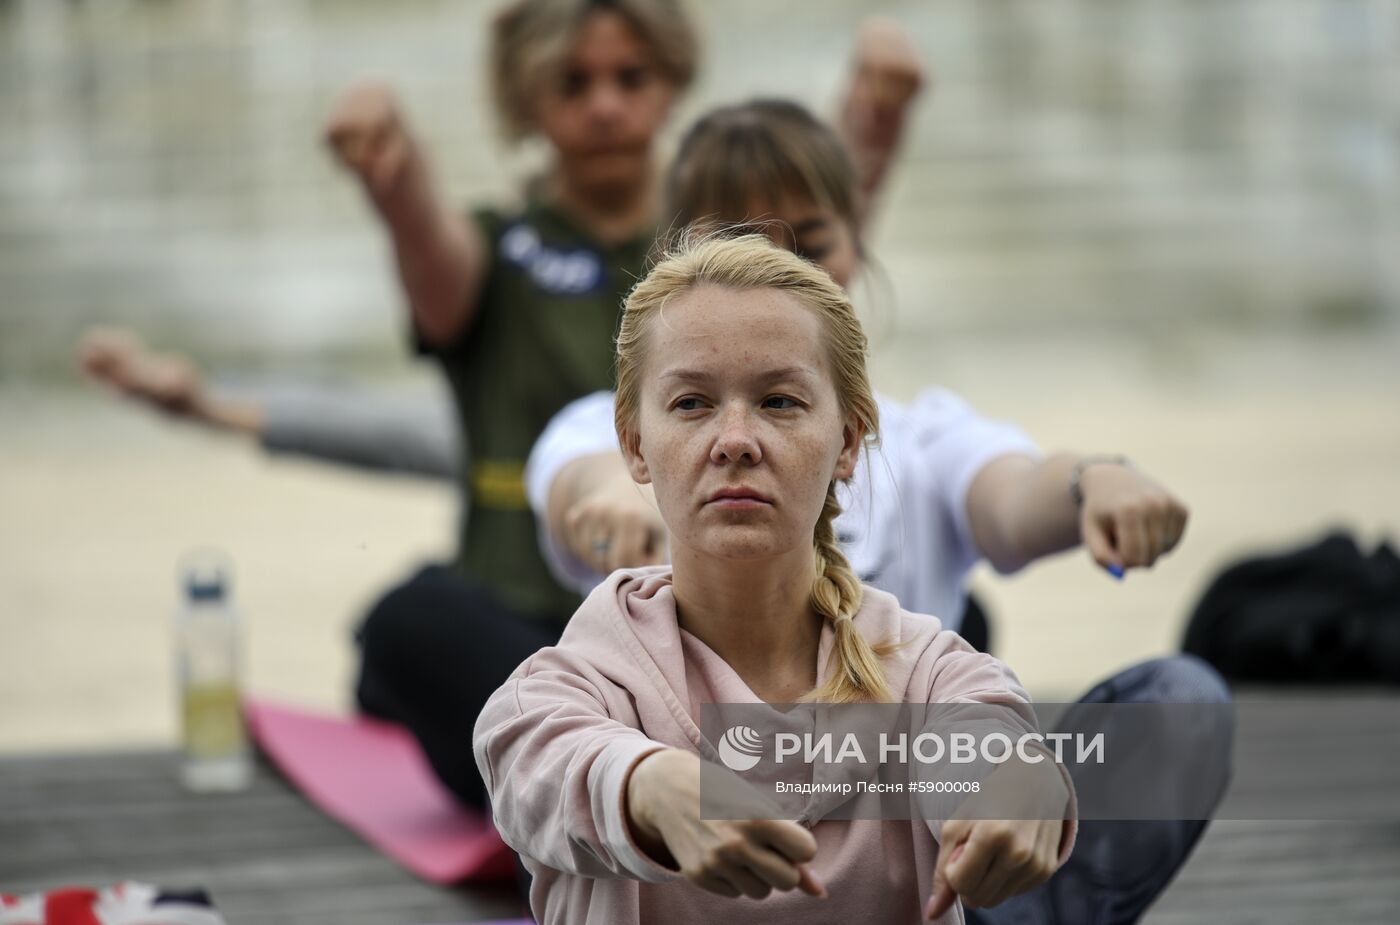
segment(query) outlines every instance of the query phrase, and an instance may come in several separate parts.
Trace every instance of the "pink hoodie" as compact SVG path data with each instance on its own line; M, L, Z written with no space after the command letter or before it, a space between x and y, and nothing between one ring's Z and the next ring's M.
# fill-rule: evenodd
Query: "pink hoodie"
M726 925L796 921L855 923L919 922L931 892L939 822L862 820L808 822L819 846L811 868L831 894L825 901L797 891L775 892L763 900L726 898L707 892L647 856L630 836L622 806L629 771L647 754L664 747L682 748L715 762L718 754L697 728L700 703L760 703L746 683L704 643L678 626L669 565L616 572L588 596L555 647L545 648L526 660L491 698L475 724L474 749L503 839L519 852L534 878L530 903L541 925L588 923L709 923L722 919ZM906 702L1027 703L1028 697L1009 668L993 657L978 653L936 619L903 611L893 596L868 586L854 624L868 640L906 642L884 662L890 687ZM1068 858L1075 831L1073 798L1059 861ZM834 639L829 625L822 630L817 665L825 665ZM938 920L946 925L964 922L960 905Z

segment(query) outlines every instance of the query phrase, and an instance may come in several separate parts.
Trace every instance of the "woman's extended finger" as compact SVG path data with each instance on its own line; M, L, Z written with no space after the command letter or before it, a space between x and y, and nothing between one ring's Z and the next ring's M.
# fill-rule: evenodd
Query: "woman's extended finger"
M953 906L957 899L957 892L947 881L947 870L950 864L959 859L966 846L966 839L970 835L972 823L967 820L955 819L945 823L939 835L939 851L935 863L931 895L925 909L925 918L931 920L940 916Z
M824 899L828 897L828 892L824 885L812 870L808 864L798 864L799 878L798 888L810 895Z

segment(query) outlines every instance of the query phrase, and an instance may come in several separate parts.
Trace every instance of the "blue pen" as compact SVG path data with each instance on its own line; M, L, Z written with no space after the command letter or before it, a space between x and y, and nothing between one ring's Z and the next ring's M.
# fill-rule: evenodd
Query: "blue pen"
M1117 580L1122 581L1124 577L1124 569L1119 564L1109 564L1105 569Z

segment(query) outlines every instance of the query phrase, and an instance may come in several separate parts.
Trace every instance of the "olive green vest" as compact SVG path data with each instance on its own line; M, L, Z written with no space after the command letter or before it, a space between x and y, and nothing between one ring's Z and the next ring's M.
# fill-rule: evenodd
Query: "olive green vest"
M527 618L552 622L567 620L579 604L579 597L556 584L540 552L535 520L525 497L523 471L529 452L551 417L570 401L595 391L613 388L614 341L623 298L642 273L652 234L610 248L599 245L562 213L534 199L519 213L478 210L472 214L491 246L490 267L475 315L461 341L436 353L451 384L467 448L459 477L466 497L456 567L466 578L491 590L501 602Z

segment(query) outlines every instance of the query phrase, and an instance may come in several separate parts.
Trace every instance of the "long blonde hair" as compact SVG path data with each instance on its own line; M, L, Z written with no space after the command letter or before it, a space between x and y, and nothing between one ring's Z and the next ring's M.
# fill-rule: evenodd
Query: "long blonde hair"
M514 0L498 13L493 22L490 56L492 99L502 133L508 141L519 141L535 133L534 105L541 87L556 75L584 19L594 11L614 12L623 18L653 51L658 69L678 90L685 90L694 78L699 51L698 35L679 0Z
M825 271L758 235L683 235L632 290L625 303L617 341L617 387L614 423L623 446L636 447L643 371L648 325L676 295L706 284L738 290L774 289L789 293L818 315L843 417L853 417L871 444L878 438L879 414L866 366L867 340L848 296ZM864 590L837 543L834 522L840 511L834 479L827 487L826 498L813 533L816 576L810 597L813 610L832 623L835 639L836 670L804 699L837 703L864 700L887 701L893 699L880 661L894 646L868 643L853 623L861 604Z

